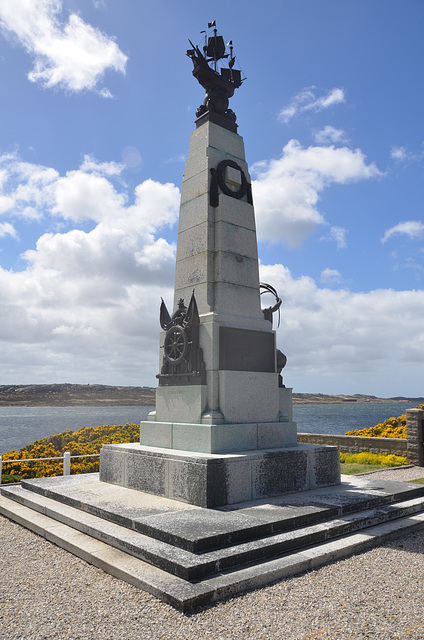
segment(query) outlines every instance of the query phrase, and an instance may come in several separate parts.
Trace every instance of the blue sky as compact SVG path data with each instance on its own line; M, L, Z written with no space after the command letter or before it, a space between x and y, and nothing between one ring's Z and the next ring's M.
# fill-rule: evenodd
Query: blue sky
M277 344L288 356L284 382L299 392L423 396L424 324L423 104L424 6L421 0L265 0L260 4L244 1L206 3L159 0L152 4L133 0L0 0L0 292L1 384L72 382L154 386L158 365L158 308L161 295L172 305L173 274L180 186L196 109L203 99L203 91L191 74L192 63L185 55L189 38L198 44L208 22L214 19L225 40L233 39L239 63L247 79L231 101L244 141L253 184L262 280L273 284L284 298Z

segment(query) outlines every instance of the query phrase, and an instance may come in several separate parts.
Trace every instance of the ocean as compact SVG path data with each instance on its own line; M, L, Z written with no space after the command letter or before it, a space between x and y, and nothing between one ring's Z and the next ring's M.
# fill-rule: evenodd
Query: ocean
M70 430L76 431L85 427L94 427L106 424L112 425L116 424L135 423L145 420L148 414L155 407L131 406L115 406L113 407L0 407L0 455L7 451L20 449L36 440L58 433Z
M146 418L148 414L155 407L125 406L113 407L0 407L0 455L11 450L18 450L34 441L51 435L69 430L78 430L85 427L94 427L105 424L138 423ZM361 404L355 403L343 404L309 404L293 406L294 418L297 424L299 432L342 435L348 430L368 428L393 416L397 417L405 412L407 408L415 408L415 403L394 403L390 404L370 403Z
M403 414L408 409L417 407L417 403L365 403L361 404L352 402L340 404L309 404L293 406L293 419L297 422L298 432L343 435L348 431L372 427L391 417L397 417Z

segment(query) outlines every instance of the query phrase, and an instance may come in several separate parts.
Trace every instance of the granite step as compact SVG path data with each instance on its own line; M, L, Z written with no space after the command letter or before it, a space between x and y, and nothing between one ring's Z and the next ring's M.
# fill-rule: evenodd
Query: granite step
M216 575L196 581L188 581L163 570L64 524L4 496L0 494L0 513L95 566L114 576L150 593L183 612L192 611L226 598L317 568L327 563L334 562L354 553L360 553L390 538L405 535L424 526L424 512L369 527L365 530L347 535L280 556L256 562L237 569L223 571Z
M424 511L424 494L391 504L383 503L373 507L335 517L306 526L297 526L295 517L291 518L295 524L289 530L266 535L259 533L255 538L245 542L232 542L223 547L201 552L192 552L115 523L111 517L104 518L27 489L21 485L2 489L2 495L7 498L107 544L174 575L189 581L198 580L218 573L297 551L301 549L372 527L379 524L400 518L404 518ZM202 509L190 510L179 512L180 520L184 515L188 517L195 513L197 531L208 526L209 510ZM409 493L406 485L400 487L399 494ZM193 525L193 519L188 520Z
M200 553L266 537L303 527L315 525L362 511L396 503L424 495L424 486L399 482L383 481L376 478L346 477L342 485L302 492L214 509L207 509L152 495L99 481L98 473L75 476L46 478L22 481L22 488L78 509L165 543L193 553Z

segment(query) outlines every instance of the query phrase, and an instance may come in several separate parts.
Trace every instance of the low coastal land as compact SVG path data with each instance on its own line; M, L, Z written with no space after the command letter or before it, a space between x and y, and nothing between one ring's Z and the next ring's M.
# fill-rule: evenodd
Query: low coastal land
M99 406L151 406L155 404L155 389L150 387L124 386L70 384L0 385L0 406ZM370 402L375 403L414 402L418 404L424 402L424 398L395 397L389 398L380 398L370 395L359 394L351 395L329 395L318 393L293 393L293 404L341 404L349 402L363 403Z

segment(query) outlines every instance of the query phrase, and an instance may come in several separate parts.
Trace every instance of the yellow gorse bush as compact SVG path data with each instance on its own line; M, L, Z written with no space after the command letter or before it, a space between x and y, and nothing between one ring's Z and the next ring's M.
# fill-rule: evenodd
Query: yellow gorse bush
M134 442L138 442L140 435L140 425L127 423L123 425L104 425L96 427L86 427L74 432L70 431L62 432L34 442L17 452L13 450L2 455L4 461L17 460L12 464L7 464L7 473L25 478L57 476L63 474L63 460L45 460L38 462L31 462L37 458L62 458L65 451L69 451L71 456L95 454L99 453L103 444ZM373 437L406 438L406 413L397 418L392 417L379 424L367 429L347 431L346 435ZM397 466L407 464L407 458L399 456L367 453L349 454L340 453L341 462L367 464L380 464L386 466ZM71 473L76 474L96 472L99 468L99 458L86 458L71 459ZM424 403L417 407L424 410Z
M365 452L354 454L344 453L340 452L340 459L341 463L354 464L352 463L361 464L380 465L388 467L403 466L408 464L407 458L402 456L396 456L392 454L377 454Z
M13 450L3 454L3 461L16 459L16 463L5 465L8 474L21 476L22 478L45 477L63 475L63 460L45 460L38 462L31 462L31 459L63 457L64 452L69 451L72 456L98 454L103 444L133 442L138 442L140 437L140 425L127 423L123 425L106 425L84 428L76 432L70 431L62 432L34 442L17 452ZM87 458L71 459L71 473L76 474L96 472L99 468L99 458Z
M392 417L372 427L359 430L347 431L345 435L355 436L372 437L401 438L407 438L406 425L406 414L403 414L398 417ZM424 409L424 404L420 404L418 408L420 409Z

